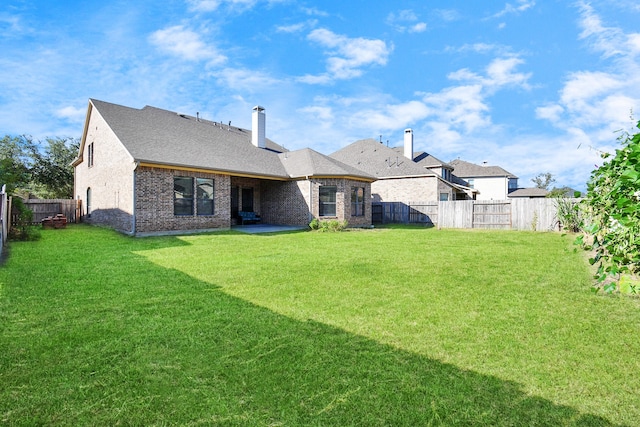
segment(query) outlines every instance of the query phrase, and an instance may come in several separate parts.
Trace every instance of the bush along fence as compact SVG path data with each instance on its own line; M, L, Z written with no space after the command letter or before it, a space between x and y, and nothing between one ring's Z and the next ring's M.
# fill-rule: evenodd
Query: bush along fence
M558 204L556 199L550 198L531 199L492 200L488 201L481 200L417 202L404 203L400 202L373 202L372 207L372 219L374 223L415 223L436 226L440 228L487 229L506 229L538 231L557 231L563 228L558 213ZM571 203L577 203L579 199L565 199Z

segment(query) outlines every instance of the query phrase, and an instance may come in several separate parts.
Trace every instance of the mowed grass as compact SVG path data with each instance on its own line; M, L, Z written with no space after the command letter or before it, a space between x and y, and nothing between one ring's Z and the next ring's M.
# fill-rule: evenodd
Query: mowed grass
M640 425L640 304L637 299L596 296L590 292L590 273L583 254L573 252L571 237L548 233L441 230L405 227L338 233L302 233L251 235L229 232L177 237L131 238L103 229L75 225L63 230L45 230L40 241L10 244L10 255L0 270L0 422L9 425L233 425L243 426L454 425Z

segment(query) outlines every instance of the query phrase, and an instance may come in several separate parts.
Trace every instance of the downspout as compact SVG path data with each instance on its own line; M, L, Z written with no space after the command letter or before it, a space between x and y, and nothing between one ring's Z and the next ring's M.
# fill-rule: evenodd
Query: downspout
M309 183L309 205L310 207L308 217L308 222L310 223L313 219L313 184L308 175L306 178Z
M132 225L131 234L135 236L136 228L136 203L137 197L136 180L137 170L139 166L139 162L134 162L134 167L132 179L133 192L132 196L133 200L132 199L133 204L132 208Z

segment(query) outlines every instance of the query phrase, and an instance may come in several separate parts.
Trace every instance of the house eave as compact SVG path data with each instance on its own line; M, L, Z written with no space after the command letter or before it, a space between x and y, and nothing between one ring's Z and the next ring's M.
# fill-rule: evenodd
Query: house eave
M290 180L288 179L290 178L276 175L258 174L254 174L246 172L242 172L220 169L214 169L179 165L145 161L137 161L137 165L144 167L167 169L200 173L204 173L225 175L229 176L264 179L284 181Z
M379 180L396 179L417 178L434 178L432 177L438 178L438 174L432 173L430 174L408 175L387 176L383 176L376 178Z
M365 182L374 182L377 178L366 177L347 175L309 175L311 176L290 177L297 180L308 179L312 178L315 179L346 179Z

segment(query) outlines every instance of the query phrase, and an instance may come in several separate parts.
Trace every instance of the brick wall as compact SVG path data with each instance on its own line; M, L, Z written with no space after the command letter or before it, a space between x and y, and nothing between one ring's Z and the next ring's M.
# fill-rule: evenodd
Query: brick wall
M83 161L75 167L74 176L74 198L82 200L81 220L85 222L105 225L120 231L130 233L133 228L133 172L135 165L129 155L99 113L94 109L89 119L83 149ZM93 143L93 164L89 165L89 147ZM90 200L86 199L90 192Z
M265 180L261 182L261 206L262 222L271 224L304 226L308 225L311 219L309 216L309 181L305 180L297 181L269 181Z
M330 220L335 219L339 221L347 221L350 227L371 226L371 184L364 182L354 180L325 178L326 179L314 179L312 183L312 212L313 218L317 218L321 220ZM319 188L322 186L337 186L336 203L336 216L319 216ZM351 191L352 187L364 187L365 197L365 216L351 216Z
M212 174L146 167L139 167L136 173L136 233L148 233L170 231L186 231L230 228L230 178L226 175ZM189 215L174 215L174 183L173 178L178 176L200 178L212 178L214 182L214 215Z
M413 200L431 200L435 201L439 200L439 192L447 192L449 195L449 200L452 200L452 191L450 187L442 183L437 177L424 177L393 179L384 179L376 181L370 185L374 201L379 202L402 202L406 203Z

